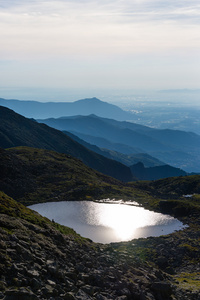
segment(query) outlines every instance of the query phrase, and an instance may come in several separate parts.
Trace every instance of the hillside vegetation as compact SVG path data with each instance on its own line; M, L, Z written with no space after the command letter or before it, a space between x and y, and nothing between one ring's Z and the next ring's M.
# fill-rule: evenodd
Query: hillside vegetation
M16 148L11 148L7 150L0 149L0 166L1 170L0 175L0 189L17 200L25 204L31 204L40 202L70 200L90 200L110 197L118 198L123 197L127 199L129 197L137 197L137 191L123 183L113 178L102 174L84 165L80 160L76 159L71 156L47 150L25 147L20 147ZM139 192L138 197L145 197L144 193Z
M170 214L179 217L183 217L187 219L187 222L192 222L193 216L199 224L200 206L200 175L192 175L188 176L183 176L167 178L153 181L139 181L131 183L132 187L143 190L156 199L161 199L152 203L151 201L146 205L150 207L153 205L154 209L156 209L164 213Z
M183 176L167 178L154 181L139 181L133 184L139 188L147 191L151 193L152 195L157 196L168 199L171 198L175 198L175 199L179 198L183 196L195 196L195 194L200 194L200 175L191 175L189 176ZM189 200L189 197L185 197L188 198Z

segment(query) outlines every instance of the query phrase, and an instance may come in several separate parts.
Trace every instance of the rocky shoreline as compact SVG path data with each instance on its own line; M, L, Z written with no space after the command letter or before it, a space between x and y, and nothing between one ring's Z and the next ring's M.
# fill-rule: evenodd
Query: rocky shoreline
M138 300L200 300L200 234L198 213L180 219L183 223L188 223L189 227L165 236L144 238L137 239L127 242L105 244L95 243L88 239L83 238L67 227L62 226L43 217L2 193L0 194L0 299L7 300L32 300L36 299L65 300L85 299L110 300L127 300L131 299Z
M107 245L93 243L89 240L63 234L47 223L42 227L22 219L0 214L0 221L1 226L0 233L1 239L0 246L1 264L0 299L9 300L49 299L53 300L70 299L96 299L100 300L113 299L123 300L127 299L146 300L179 299L200 299L200 295L197 291L185 290L179 287L178 282L169 271L171 266L171 273L175 273L180 263L183 270L184 250L181 257L178 251L178 236L180 232L164 237L158 238L140 239L125 243L115 243ZM196 265L190 268L192 272L200 270L200 265ZM186 228L183 232L182 243L189 233ZM140 257L149 251L146 262ZM188 272L188 266L186 262L185 266ZM151 250L155 251L152 257Z
M1 228L1 257L3 264L1 264L1 290L0 299L57 299L122 299L169 299L173 292L173 288L168 275L158 270L129 257L128 253L123 252L119 252L111 246L107 245L95 244L87 240L83 242L77 241L72 237L66 236L53 229L50 225L44 228L31 224L26 221L2 215L0 216ZM12 234L6 233L5 228L12 231Z

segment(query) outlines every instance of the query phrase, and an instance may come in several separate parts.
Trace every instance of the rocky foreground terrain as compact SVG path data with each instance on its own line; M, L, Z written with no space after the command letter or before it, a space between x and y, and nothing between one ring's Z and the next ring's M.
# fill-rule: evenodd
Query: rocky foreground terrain
M183 299L200 299L200 294L198 290L200 279L200 265L198 261L200 249L199 245L200 237L199 230L193 230L199 226L195 220L191 226L180 232L158 238L140 239L125 243L114 243L107 245L97 244L76 234L73 230L55 223L32 211L3 193L0 193L0 275L0 299L9 300L16 300L49 299L53 300L70 299L96 299L100 300L113 299L123 300L128 299L142 300Z
M7 300L24 300L41 299L60 300L64 299L131 300L200 300L200 204L200 175L185 176L155 181L143 181L123 183L99 173L83 165L81 161L77 160L70 156L46 150L21 147L7 150L0 149L0 195L0 299ZM113 243L108 245L98 244L77 235L73 230L55 223L43 217L24 206L40 202L82 199L92 200L100 198L113 198L117 196L121 199L131 199L138 202L146 208L175 216L189 226L183 230L166 236L154 238L139 239L121 243Z

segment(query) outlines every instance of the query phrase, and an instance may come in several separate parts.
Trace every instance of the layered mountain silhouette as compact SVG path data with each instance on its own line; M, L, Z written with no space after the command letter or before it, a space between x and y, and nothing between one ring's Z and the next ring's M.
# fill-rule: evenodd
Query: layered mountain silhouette
M36 121L28 119L7 108L0 106L0 117L1 121L0 126L0 147L4 148L8 148L22 146L33 147L43 149L53 150L57 152L68 154L81 160L86 165L102 173L113 177L122 181L130 181L137 178L135 173L127 166L113 159L114 157L120 158L120 153L116 153L108 150L97 149L97 147L88 144L82 145L74 139L79 139L68 133L71 137L60 131L43 124L37 123ZM144 154L138 154L136 158L129 157L121 155L121 161L126 162L127 165L143 160L148 165L163 164L160 162L155 160L149 156ZM174 171L172 172L170 176L174 176ZM161 178L163 178L161 174Z
M120 122L113 120L105 118L98 117L94 115L90 115L88 116L84 116L64 117L56 119L52 118L44 120L39 119L38 122L42 122L50 126L60 130L66 130L74 133L78 135L79 132L83 134L98 137L104 138L111 142L123 144L130 146L130 147L139 148L141 152L154 151L156 148L158 151L171 150L173 148L165 146L157 140L147 134L147 133L150 128L140 125L127 122ZM131 129L130 126L131 124L133 128L136 127L135 129ZM124 127L126 123L128 127ZM142 151L144 149L147 151Z
M75 131L70 131L73 134L83 140L89 143L97 146L100 148L102 148L112 150L121 153L129 155L134 154L142 153L143 151L143 149L129 146L129 145L124 144L120 143L116 143L108 140L108 139L101 137L92 136ZM64 130L62 131L68 133L69 131L66 131Z
M7 108L0 106L0 147L5 148L20 146L25 146L52 150L63 153L69 154L79 159L86 164L86 165L103 173L123 181L129 181L132 179L132 175L130 169L126 166L118 162L104 157L88 149L75 141L60 131L52 128L44 124L40 124L32 120L26 118Z
M183 169L188 172L199 172L200 168L200 136L194 133L175 130L164 129L164 130L155 129L129 122L122 122L106 118L98 117L94 115L82 116L64 117L56 119L52 118L38 121L63 131L66 130L71 132L80 138L90 143L102 148L106 148L127 154L138 153L146 153L162 161L175 167ZM116 144L118 148L116 150Z
M173 167L169 165L167 165L153 157L145 153L134 154L132 155L127 155L114 151L106 149L102 149L94 145L88 143L74 135L69 133L67 134L75 140L89 149L106 157L112 159L114 159L130 167L132 173L134 178L140 180L154 180L178 176L184 176L188 175L188 173L178 168Z
M96 114L96 115L104 117L109 117L118 120L123 120L132 119L135 117L131 113L123 111L122 109L115 105L104 102L94 97L95 98L89 98L83 99L73 102L45 102L31 101L11 100L7 100L0 97L0 105L11 109L20 114L29 118L44 118L55 117L55 118L63 116L84 115Z
M139 162L143 163L145 167L151 167L165 165L165 163L151 156L146 153L139 153L131 154L127 155L116 151L98 147L89 143L73 134L69 132L66 132L67 135L71 137L71 138L84 146L89 149L108 158L116 160L128 166L130 166ZM121 147L123 146L121 143Z
M164 178L179 176L183 176L187 175L187 173L180 169L172 167L168 165L167 165L152 167L145 168L143 163L142 162L138 162L138 163L133 165L130 167L133 174L140 180L155 180L159 179Z

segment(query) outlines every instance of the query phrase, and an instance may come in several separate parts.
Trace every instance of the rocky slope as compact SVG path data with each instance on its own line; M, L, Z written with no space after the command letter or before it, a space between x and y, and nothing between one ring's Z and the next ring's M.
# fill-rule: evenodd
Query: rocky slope
M123 300L128 299L143 300L198 299L198 293L194 292L186 292L177 287L177 283L172 276L164 272L151 263L144 263L137 254L142 245L135 247L133 241L129 244L124 243L109 245L96 244L75 234L72 230L54 223L42 217L11 199L3 193L0 193L0 234L1 238L0 245L0 255L1 259L0 268L1 273L0 284L0 299L8 300L15 299L25 300L44 299L58 300L65 299L96 299L100 300L113 299ZM162 251L165 245L158 244L156 249Z
M200 202L199 189L200 176L188 176L166 179L150 182L136 182L125 184L97 172L85 166L78 160L66 155L50 151L25 147L0 150L0 188L15 196L17 200L27 204L45 201L69 199L91 199L99 195L107 195L127 198L140 202L147 208L175 215L186 224L187 228L169 235L156 238L139 239L121 243L114 243L107 245L97 244L76 234L73 230L46 219L0 192L0 299L9 300L49 299L54 300L71 299L126 300L199 300L200 256ZM189 197L183 197L186 193L190 193Z

